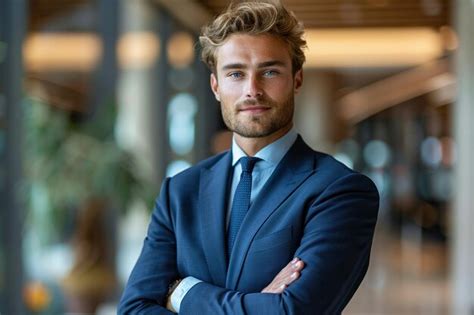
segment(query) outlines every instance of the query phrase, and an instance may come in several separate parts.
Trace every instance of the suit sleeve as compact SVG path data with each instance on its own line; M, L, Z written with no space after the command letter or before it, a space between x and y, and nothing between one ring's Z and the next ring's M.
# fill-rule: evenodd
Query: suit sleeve
M169 207L168 195L169 177L163 183L160 194L156 201L147 233L141 253L133 269L118 307L118 314L174 314L166 309L166 297L168 290L169 284L178 278L176 259L176 243L173 228L171 213Z
M295 254L307 264L299 279L288 287L282 294L252 293L247 294L218 287L208 283L198 283L185 296L181 304L180 314L308 314L340 314L360 284L368 268L370 252L378 210L379 200L378 192L371 180L360 174L353 173L341 178L326 188L308 208L302 240Z

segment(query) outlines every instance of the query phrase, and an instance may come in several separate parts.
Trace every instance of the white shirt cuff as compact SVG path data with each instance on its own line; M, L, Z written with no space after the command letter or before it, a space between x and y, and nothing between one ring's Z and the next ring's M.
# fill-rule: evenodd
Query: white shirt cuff
M175 289L172 293L170 297L171 303L172 306L177 313L179 313L180 309L180 305L184 297L189 290L195 285L203 281L190 276L185 278L184 278Z

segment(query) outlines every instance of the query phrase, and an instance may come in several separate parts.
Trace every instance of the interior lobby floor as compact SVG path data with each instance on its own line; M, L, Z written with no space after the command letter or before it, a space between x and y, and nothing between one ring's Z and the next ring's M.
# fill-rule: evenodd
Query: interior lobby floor
M376 231L369 270L361 286L343 313L347 315L394 315L403 314L411 315L428 314L432 315L441 314L450 314L450 282L448 277L449 265L447 245L443 242L433 241L421 241L422 237L418 228L403 228L401 233L397 236L380 228Z

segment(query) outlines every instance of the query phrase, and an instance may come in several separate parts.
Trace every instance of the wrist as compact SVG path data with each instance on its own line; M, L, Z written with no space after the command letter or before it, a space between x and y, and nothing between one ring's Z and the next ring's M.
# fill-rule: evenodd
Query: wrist
M179 313L180 309L181 303L185 296L191 288L202 281L191 276L189 276L181 280L169 297L169 301L172 307L172 311Z
M171 311L176 313L177 311L175 310L171 301L171 296L180 283L181 283L182 279L178 279L174 281L169 285L169 286L166 298L166 308Z
M178 279L174 281L169 285L168 292L168 296L170 296L174 291L182 280L183 279Z

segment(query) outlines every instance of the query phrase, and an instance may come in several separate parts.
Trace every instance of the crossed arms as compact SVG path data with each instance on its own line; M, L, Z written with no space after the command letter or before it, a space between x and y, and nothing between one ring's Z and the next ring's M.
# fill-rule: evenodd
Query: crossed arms
M197 284L188 291L181 303L180 314L336 314L341 312L359 285L367 269L371 244L378 208L378 195L371 181L359 174L350 174L340 179L325 189L323 193L310 205L306 215L303 237L295 253L305 264L296 269L298 273L297 277L291 279L291 263L280 272L266 288L262 288L262 292L246 293L227 289L210 283L202 282ZM168 191L169 179L166 179L156 205L142 252L129 280L118 310L119 314L174 314L165 307L169 285L175 280L188 275L179 275L176 257L176 241L170 212ZM284 289L281 284L292 284Z

